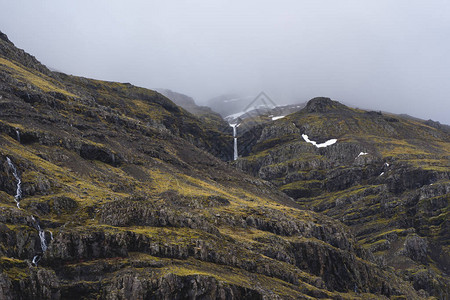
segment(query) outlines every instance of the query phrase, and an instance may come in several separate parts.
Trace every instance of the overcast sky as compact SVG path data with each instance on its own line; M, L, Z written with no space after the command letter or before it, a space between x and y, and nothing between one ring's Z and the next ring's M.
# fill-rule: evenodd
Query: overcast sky
M289 1L239 0L120 1L112 0L0 0L0 29L19 47L32 54L49 67L71 74L100 79L127 82L150 88L168 88L192 96L200 103L225 93L239 93L243 95L255 95L263 89L279 104L296 99L301 102L316 96L324 96L360 107L408 114L425 119L430 118L450 125L450 0L419 1L411 0L338 1L334 0Z

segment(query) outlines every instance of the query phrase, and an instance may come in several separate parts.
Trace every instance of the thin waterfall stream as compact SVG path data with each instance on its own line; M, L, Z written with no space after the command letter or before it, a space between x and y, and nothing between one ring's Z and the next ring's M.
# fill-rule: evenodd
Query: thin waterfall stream
M42 254L38 254L33 257L32 262L33 264L37 266L37 264L41 258L48 248L47 240L46 239L45 232L41 227L38 220L35 219L33 215L32 218L35 228L38 230L39 234L40 241L42 252ZM51 231L49 231L51 239L52 241L53 239L53 235Z
M17 204L17 206L20 210L20 200L22 197L22 191L21 184L22 182L20 177L18 174L17 169L8 156L6 159L8 164L11 169L13 173L13 175L17 181L16 190L16 194L14 197L15 200Z
M234 153L233 157L235 161L236 160L238 159L238 155L237 140L237 127L241 124L231 124L229 125L233 128L233 132L234 148Z
M21 143L20 132L17 128L16 130L16 137L18 142Z
M46 232L42 229L38 220L36 220L34 216L32 216L33 226L37 229L39 233L40 243L42 254L38 254L33 257L32 262L36 266L39 261L48 248L46 236ZM16 167L8 156L6 158L8 165L12 171L13 175L17 182L16 190L16 194L14 198L17 204L17 206L20 210L20 200L22 197L22 188L21 186L22 182ZM17 132L16 130L18 141L20 141L20 135L17 129ZM53 235L51 231L49 231L51 240L53 240Z

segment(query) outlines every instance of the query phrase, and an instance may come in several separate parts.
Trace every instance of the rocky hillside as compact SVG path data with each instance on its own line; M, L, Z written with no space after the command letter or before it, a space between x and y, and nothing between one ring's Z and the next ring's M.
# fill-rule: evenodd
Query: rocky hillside
M323 298L342 299L369 298L398 298L419 299L425 292L416 290L391 269L379 264L370 251L360 247L345 225L321 214L301 209L285 194L277 191L270 183L245 174L217 158L227 159L226 145L232 138L204 125L195 117L156 92L126 84L88 79L51 72L33 57L18 49L2 34L0 44L0 299L300 299Z
M353 109L327 98L316 98L309 101L305 108L284 118L250 128L239 136L239 153L243 156L236 163L239 168L262 179L270 181L282 191L296 200L301 207L325 214L349 226L361 247L374 253L381 264L394 268L406 280L411 281L417 290L423 289L429 294L441 299L450 294L450 283L448 275L450 271L450 224L449 219L450 181L450 135L446 127L436 123L378 112Z
M157 91L162 94L179 106L183 108L197 117L204 125L208 127L213 128L221 132L226 132L230 134L233 132L227 122L217 113L211 110L211 108L204 106L200 106L196 104L193 98L183 94L167 89L158 89Z

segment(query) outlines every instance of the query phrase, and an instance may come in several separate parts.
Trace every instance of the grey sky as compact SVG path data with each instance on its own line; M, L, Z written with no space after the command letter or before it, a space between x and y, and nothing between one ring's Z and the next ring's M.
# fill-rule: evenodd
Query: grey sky
M361 107L402 113L450 124L450 0L421 1L407 0L346 1L338 0L285 1L243 0L144 1L82 0L73 1L55 0L0 0L0 29L19 47L34 55L46 65L67 73L101 79L128 82L150 88L168 88L192 96L200 103L224 93L256 94L263 89L277 102L282 103L296 99L304 101L316 96L325 96Z

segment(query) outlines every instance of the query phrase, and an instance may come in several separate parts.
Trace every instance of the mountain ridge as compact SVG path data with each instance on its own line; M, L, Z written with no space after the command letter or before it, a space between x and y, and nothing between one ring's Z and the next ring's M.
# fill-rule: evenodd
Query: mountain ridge
M400 297L419 300L427 292L414 289L412 284L378 262L369 249L359 246L346 226L325 215L297 208L301 206L269 182L242 172L224 161L230 154L231 136L204 125L197 118L158 93L128 84L95 80L46 71L40 72L41 67L24 53L1 40L0 49L8 49L0 54L0 238L0 293L4 299L156 299L212 298L225 299L293 299L328 298L339 299Z

